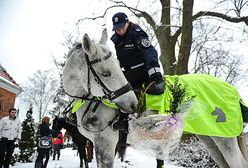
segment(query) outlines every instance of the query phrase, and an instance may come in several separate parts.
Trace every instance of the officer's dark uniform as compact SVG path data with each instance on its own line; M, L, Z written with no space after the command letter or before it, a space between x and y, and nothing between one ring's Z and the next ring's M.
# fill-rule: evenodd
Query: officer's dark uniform
M151 76L156 75L161 77L161 74L159 70L159 67L157 51L155 49L150 43L148 36L138 25L131 23L130 23L127 31L123 36L119 36L116 32L110 39L114 42L117 55L117 57L120 62L121 67L124 68L125 72L124 73L127 78L127 79L131 84L134 87L140 87L144 82L148 80L150 75L148 73L150 69L152 71Z
M148 90L151 94L162 94L164 86L159 87L155 87L159 84L164 85L162 77L160 70L160 66L158 62L158 56L157 52L150 42L147 34L139 26L135 24L130 22L126 33L122 37L116 33L110 38L114 42L116 51L117 57L120 62L120 66L125 70L124 73L127 79L131 84L135 88L141 88L141 86L144 82L148 83L152 81L156 81L155 85ZM113 16L113 23L115 15L121 19L121 17L126 16L124 13L118 13Z

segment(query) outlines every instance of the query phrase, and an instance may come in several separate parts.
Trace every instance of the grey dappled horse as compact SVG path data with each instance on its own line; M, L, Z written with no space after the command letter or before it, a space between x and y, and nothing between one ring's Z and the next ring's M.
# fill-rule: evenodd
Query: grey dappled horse
M116 103L123 110L127 112L132 112L137 104L137 99L133 91L131 91L131 87L122 73L117 60L113 57L107 48L100 44L96 46L92 44L88 36L85 34L83 44L78 44L73 47L68 54L67 61L63 71L63 85L66 92L72 96L79 97L89 94L96 96L102 96L106 95ZM101 104L97 106L96 110L94 110L96 101L90 105L92 101L88 100L77 112L78 126L80 124L79 131L93 142L95 149L95 153L98 167L103 168L113 168L115 149L118 139L118 132L114 132L109 126L109 122L118 119L119 112L107 106ZM107 37L102 36L100 43L106 43ZM114 71L122 74L122 76L118 76L113 73ZM107 62L113 62L113 65L105 66ZM87 64L85 55L87 53L89 61ZM90 64L95 71L93 73L89 66ZM95 72L99 77L99 79L95 78ZM104 81L104 84L99 82ZM91 95L88 99L92 98Z
M63 83L65 91L72 96L78 97L89 94L96 96L106 96L116 102L122 110L130 113L135 109L133 109L137 102L134 92L130 90L128 83L123 74L116 58L112 56L112 55L108 48L104 45L106 41L107 37L106 31L104 31L100 43L101 44L92 43L88 35L84 35L82 43L74 46L69 52L67 61L63 73ZM118 111L101 104L94 111L94 106L90 106L88 100L85 105L77 111L77 117L79 126L78 128L81 133L94 142L95 150L98 167L105 168L112 168L114 159L114 151L118 138L118 133L113 131L108 125L109 122L114 120L118 114ZM211 155L211 156L217 163L220 167L241 168L248 167L248 164L242 154L238 145L237 138L230 138L214 137L198 135L198 136L204 143ZM89 113L84 112L88 108Z

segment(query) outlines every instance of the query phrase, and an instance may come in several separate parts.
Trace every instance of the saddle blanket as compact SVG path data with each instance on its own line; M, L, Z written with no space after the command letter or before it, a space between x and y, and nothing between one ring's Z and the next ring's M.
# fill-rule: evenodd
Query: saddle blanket
M243 123L240 105L241 98L237 90L231 85L225 82L210 75L204 74L188 74L177 76L178 75L168 76L165 77L166 82L165 86L165 90L164 94L160 95L152 95L146 94L146 110L157 110L161 114L165 114L165 111L169 110L169 102L172 98L172 94L168 87L169 84L173 84L177 78L182 86L186 87L186 91L189 96L195 96L192 101L189 107L182 113L182 117L184 126L184 132L192 133L202 135L212 136L227 137L235 137L241 134L243 130Z

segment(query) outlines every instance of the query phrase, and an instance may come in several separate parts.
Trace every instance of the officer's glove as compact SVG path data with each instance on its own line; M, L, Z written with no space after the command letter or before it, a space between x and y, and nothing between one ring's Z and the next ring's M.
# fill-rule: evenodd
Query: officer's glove
M153 81L157 84L158 84L164 81L163 78L162 74L159 72L157 72L153 74L149 77L151 82L153 82Z
M164 85L165 85L163 77L161 73L159 72L155 72L157 73L152 74L149 79L150 79L150 83L154 82L155 83L151 84L147 90L147 93L150 94L159 95L163 93L164 91L164 87L165 89Z

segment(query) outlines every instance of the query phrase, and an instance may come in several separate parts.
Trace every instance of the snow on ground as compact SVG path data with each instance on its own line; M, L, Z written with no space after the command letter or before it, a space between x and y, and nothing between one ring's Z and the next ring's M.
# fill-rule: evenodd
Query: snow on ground
M136 151L131 148L128 148L126 158L124 162L120 162L120 159L115 158L115 168L156 168L156 161L155 159L148 156L146 156ZM77 155L77 151L76 150L72 150L72 148L66 148L61 150L61 155L60 160L52 160L52 157L50 157L47 168L79 168L79 159ZM9 166L12 168L34 168L34 163L16 163L16 165L14 166ZM89 168L97 168L95 159L94 158L90 164L89 162ZM180 167L167 163L166 162L165 168L178 168Z

